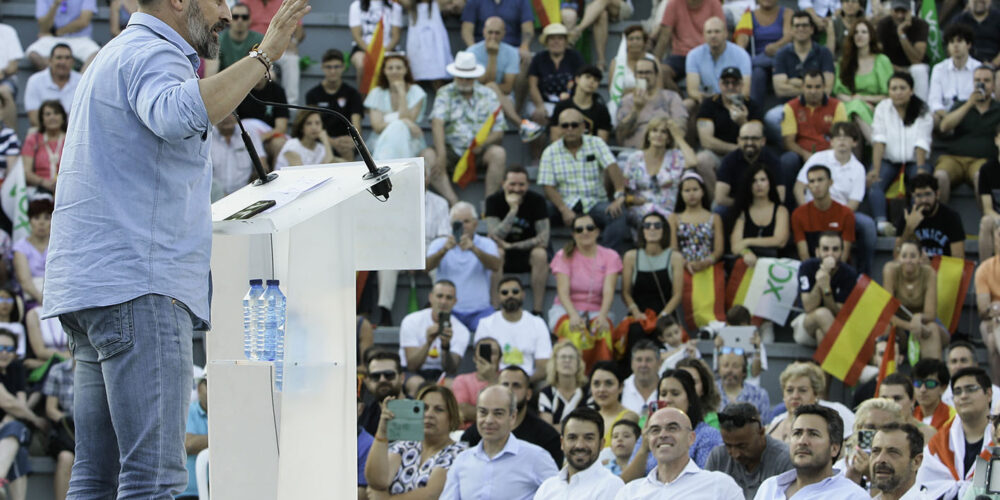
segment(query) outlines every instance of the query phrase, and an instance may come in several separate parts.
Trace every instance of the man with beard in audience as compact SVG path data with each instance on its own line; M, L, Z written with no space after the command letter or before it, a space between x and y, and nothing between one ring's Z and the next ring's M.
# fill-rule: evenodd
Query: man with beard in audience
M566 464L557 475L546 480L537 490L534 500L562 499L572 498L580 500L598 500L611 499L624 485L623 481L597 461L604 446L604 421L600 413L591 408L581 407L574 410L563 420L562 433L562 450L567 457Z

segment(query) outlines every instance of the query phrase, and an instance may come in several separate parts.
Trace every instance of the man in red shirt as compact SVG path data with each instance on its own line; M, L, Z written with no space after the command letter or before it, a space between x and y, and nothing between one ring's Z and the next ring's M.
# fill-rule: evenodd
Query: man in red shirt
M823 165L813 165L807 172L808 188L813 196L813 200L794 209L791 220L793 234L800 260L804 261L815 255L821 232L834 231L840 233L844 242L839 258L845 262L850 254L851 243L855 240L854 221L853 212L847 207L833 200L829 193L832 182L831 174L829 168Z
M804 75L801 96L789 100L783 107L784 118L781 123L781 136L786 152L780 157L782 172L797 172L814 152L830 149L831 128L834 122L847 121L845 108L842 102L833 97L828 97L825 92L826 84L823 73L818 70L810 70Z

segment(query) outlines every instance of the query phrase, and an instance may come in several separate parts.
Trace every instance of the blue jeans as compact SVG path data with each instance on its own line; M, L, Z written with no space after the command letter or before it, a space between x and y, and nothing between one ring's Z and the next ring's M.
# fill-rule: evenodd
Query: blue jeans
M774 63L773 58L763 53L752 57L752 70L750 96L751 101L758 103L763 103L766 97L772 68Z
M872 277L871 270L874 261L877 238L876 224L870 216L859 212L854 212L855 218L855 244L857 248L858 267L857 271Z
M869 190L869 203L871 207L872 214L876 221L883 221L887 220L887 210L886 191L891 185L900 171L900 164L883 160L882 162L878 180L873 184ZM913 162L907 162L905 165L904 177L908 181L914 177L920 170L929 170L925 168L921 169Z
M781 131L781 126L784 116L783 109L784 103L773 107L766 112L764 117L765 133L768 143L783 148L783 139Z
M187 483L185 440L186 420L192 385L192 338L194 318L184 304L167 296L149 294L115 305L82 310L59 316L76 362L74 386L74 414L77 443L68 499L168 499L184 490Z
M587 214L593 218L595 222L601 229L600 240L600 244L606 247L613 249L621 255L631 247L628 243L630 236L624 209L618 217L613 217L605 211L611 202L602 201L595 205Z

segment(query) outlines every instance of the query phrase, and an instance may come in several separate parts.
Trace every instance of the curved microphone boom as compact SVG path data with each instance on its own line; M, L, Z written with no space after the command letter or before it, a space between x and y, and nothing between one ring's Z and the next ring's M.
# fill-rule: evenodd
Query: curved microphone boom
M392 188L392 184L389 178L390 167L384 166L378 168L360 134L347 117L336 111L324 108L266 101L261 100L251 94L247 94L250 99L260 104L281 108L313 111L318 113L332 115L344 123L360 155L368 170L362 179L376 182L367 190L380 201L386 201ZM260 180L255 185L265 184L278 175L274 173L263 175L264 170L258 157L241 123L240 127L243 132L243 139L254 163L254 167Z

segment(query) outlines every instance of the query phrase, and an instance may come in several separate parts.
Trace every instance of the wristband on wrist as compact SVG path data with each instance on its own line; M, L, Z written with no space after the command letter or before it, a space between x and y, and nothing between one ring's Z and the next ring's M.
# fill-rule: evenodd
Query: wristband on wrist
M255 44L252 48L248 55L253 58L257 59L259 61L264 65L265 69L265 75L268 81L272 81L270 70L272 62L269 56L263 51L259 49L259 44Z

